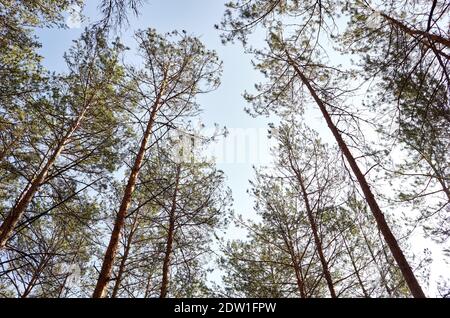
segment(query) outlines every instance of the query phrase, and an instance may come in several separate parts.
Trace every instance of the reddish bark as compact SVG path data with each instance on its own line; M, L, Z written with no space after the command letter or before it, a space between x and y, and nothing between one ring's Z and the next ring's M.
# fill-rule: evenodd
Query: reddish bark
M5 219L0 227L0 249L4 248L8 240L11 236L17 224L22 217L25 211L38 189L45 181L49 172L71 138L74 133L79 127L86 113L90 107L90 103L87 104L79 115L77 119L59 142L56 148L51 155L44 166L39 172L31 181L20 197L18 201Z
M327 260L325 258L323 250L322 242L318 232L317 226L309 200L302 176L296 168L294 167L291 156L289 156L291 167L295 173L300 186L301 194L303 198L308 219L312 231L315 244L318 255L321 263L322 269L330 294L331 298L337 298L331 275L329 269Z
M291 59L287 51L286 52L288 57L289 63L294 69L301 81L307 88L320 110L339 147L350 166L363 192L366 201L369 206L376 221L377 225L383 236L413 296L419 298L424 298L425 295L411 268L402 251L397 241L385 219L384 215L381 210L364 175L360 169L355 159L347 146L338 129L333 122L329 113L324 103L320 98L308 79L299 68L295 61Z
M162 271L162 278L160 298L165 298L167 295L168 287L169 283L169 279L170 261L173 247L173 243L175 231L176 209L176 201L179 188L180 168L178 164L177 169L175 187L173 196L172 201L172 205L169 214L169 224L167 238L166 248Z
M137 180L142 164L146 150L151 134L156 115L161 105L161 101L162 95L165 89L165 78L154 103L151 112L135 161L130 173L118 213L117 213L114 226L106 252L103 261L102 266L92 298L100 298L105 297L107 290L107 286L111 278L112 269L116 256L118 248L121 231L123 229L127 212L131 203Z
M124 248L124 253L120 263L117 276L115 282L111 298L116 298L122 281L123 273L124 273L126 264L133 240L133 237L135 233L137 228L138 214L136 213L131 229Z

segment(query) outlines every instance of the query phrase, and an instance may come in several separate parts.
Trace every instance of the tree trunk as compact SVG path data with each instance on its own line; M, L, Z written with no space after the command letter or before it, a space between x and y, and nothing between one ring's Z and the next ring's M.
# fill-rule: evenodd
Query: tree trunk
M291 166L295 173L299 183L301 191L302 196L304 201L308 219L312 231L315 244L319 257L322 267L323 272L330 294L331 298L337 298L334 286L327 262L324 255L323 250L322 242L319 236L316 223L314 217L313 212L310 205L308 195L304 183L303 179L301 175L298 170L294 166L290 155L289 153L289 158Z
M172 200L172 204L169 216L169 224L167 238L166 248L162 271L162 278L160 298L166 298L167 294L169 282L169 275L171 254L172 254L174 236L176 215L175 216L176 208L176 203L177 195L179 187L180 169L180 164L177 167L175 187L173 196Z
M23 293L20 297L23 298L27 298L35 286L36 283L42 271L50 260L51 258L50 254L49 254L44 258L42 259L34 272L32 277Z
M105 297L108 283L110 280L112 269L117 252L121 231L123 228L127 212L131 203L132 196L142 164L155 119L160 106L162 95L165 89L165 79L152 107L152 111L145 131L133 166L127 183L118 213L117 213L114 226L104 258L98 280L92 298L100 298Z
M37 280L40 274L40 267L38 270L34 272L32 278L29 283L28 283L26 288L23 293L20 297L21 298L27 298L31 292L35 285L35 283Z
M292 236L288 228L284 229L281 219L279 219L278 226L282 236L284 244L287 249L293 266L296 279L297 287L301 298L306 298L306 294L305 291L301 266L299 266L299 262L297 253L295 252L294 245L292 240ZM277 210L269 203L268 204L269 208L274 212L272 213L278 214Z
M291 259L293 265L296 278L296 281L297 285L300 295L301 298L305 298L306 297L304 289L304 287L301 270L300 266L295 253L292 246L289 247Z
M128 236L126 244L124 248L124 254L122 258L120 263L118 273L115 282L111 298L116 298L120 287L124 271L125 271L125 267L131 247L134 235L137 227L138 213L136 213L129 236Z
M4 248L8 240L11 236L17 224L24 214L26 209L34 196L47 177L49 172L69 141L73 134L79 127L91 103L88 103L79 115L77 119L63 137L51 155L47 162L37 175L31 181L20 197L18 201L13 208L8 214L0 227L0 250Z
M286 52L289 62L303 83L308 89L319 108L340 149L348 162L364 194L366 200L373 214L379 228L394 257L413 296L419 298L425 298L425 295L401 249L389 226L386 221L384 216L376 200L364 175L361 171L355 159L348 148L339 131L333 122L330 115L327 110L325 105L319 97L307 78L301 71L296 63L291 58L286 49Z

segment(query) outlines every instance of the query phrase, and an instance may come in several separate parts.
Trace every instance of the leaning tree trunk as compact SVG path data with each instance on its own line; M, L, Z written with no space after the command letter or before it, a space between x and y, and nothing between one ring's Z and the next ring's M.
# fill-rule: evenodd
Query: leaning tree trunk
M27 298L36 285L37 280L38 281L43 269L44 269L51 258L50 254L49 254L43 258L39 263L36 269L33 273L32 277L24 291L20 297L23 298Z
M118 213L117 213L113 230L110 239L103 261L102 266L92 298L101 298L106 296L107 286L111 276L112 269L116 256L118 248L121 230L123 229L127 212L131 203L132 196L134 192L139 173L142 165L148 142L150 138L156 115L161 105L161 101L165 88L165 80L160 90L152 107L152 111L145 131L133 166L127 183Z
M7 242L11 236L17 224L22 217L25 211L38 189L45 181L49 172L71 138L74 133L79 127L86 113L90 107L90 103L87 103L82 112L78 115L77 119L59 142L56 148L53 152L44 166L40 170L38 174L34 177L26 188L13 208L8 214L0 227L0 249L4 248Z
M376 200L364 175L360 169L355 159L346 144L339 131L333 122L329 113L324 103L320 98L306 77L295 62L289 55L289 53L285 50L290 64L294 69L297 74L310 93L320 110L339 147L349 164L363 192L365 199L371 210L377 223L377 225L390 249L396 262L399 267L406 282L413 296L419 298L425 298L425 295L413 272L387 222Z
M281 231L284 243L288 251L292 264L296 278L297 287L300 295L300 298L306 298L305 288L302 273L301 267L299 263L298 256L294 249L292 239L290 234L288 230L286 230L287 234L283 229L281 223L280 223L279 227ZM269 207L275 212L275 210L269 203ZM286 236L289 235L289 238Z
M169 215L169 224L167 238L166 248L162 271L162 280L161 287L160 298L165 298L167 295L168 287L169 283L169 279L170 261L173 248L173 243L175 231L176 209L176 201L179 188L180 170L180 165L177 166L176 176L175 187L173 196L171 209Z

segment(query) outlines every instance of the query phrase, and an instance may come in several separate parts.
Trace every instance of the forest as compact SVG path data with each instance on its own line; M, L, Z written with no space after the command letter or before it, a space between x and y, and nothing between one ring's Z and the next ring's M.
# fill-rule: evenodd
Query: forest
M146 17L147 10L156 10L156 0L29 0L0 0L0 298L450 298L450 0L218 0L220 18L206 32L218 40L219 46L229 47L250 59L248 65L258 76L246 87L232 87L242 102L220 112L235 112L251 121L267 120L264 131L270 164L252 163L252 178L246 181L247 193L242 194L231 184L240 174L230 174L206 151L220 140L230 138L228 128L236 124L231 121L216 125L213 133L200 130L197 124L212 106L204 101L218 93L224 73L244 78L244 71L230 68L222 51L208 46L203 36L186 29L160 30ZM83 22L79 37L63 48L63 66L54 67L44 53L46 45L39 35L67 31L73 19ZM188 5L205 5L203 15L208 15L207 6L216 0L177 0ZM253 208L244 210L237 200L245 195ZM140 21L139 28L130 30L134 20ZM250 151L237 145L236 152ZM89 14L83 8L93 8Z

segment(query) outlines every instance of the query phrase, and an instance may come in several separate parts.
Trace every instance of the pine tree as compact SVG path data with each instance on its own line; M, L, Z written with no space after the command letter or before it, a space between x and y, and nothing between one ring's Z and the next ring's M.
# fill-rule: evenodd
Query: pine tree
M36 133L25 140L11 157L7 167L10 173L18 173L23 179L23 188L4 219L0 227L0 247L4 248L9 238L35 195L43 186L64 175L68 177L79 173L98 174L113 170L115 161L119 159L113 149L121 134L117 125L122 109L118 108L122 97L117 87L122 75L121 68L117 65L118 55L123 47L117 42L110 48L100 32L96 30L87 30L66 56L69 74L61 76L55 76L47 91L35 97L34 101L18 111L24 111L31 123L30 132Z
M425 297L423 291L381 210L364 172L349 147L348 142L344 139L342 130L338 127L333 117L343 118L347 117L346 122L354 121L358 125L357 115L346 111L341 102L352 91L344 89L345 78L350 74L321 60L321 57L326 56L321 45L321 31L331 33L330 29L333 25L332 13L334 12L331 2L309 1L301 4L295 1L285 3L276 1L270 2L274 6L266 6L267 2L255 1L252 3L246 3L242 6L235 3L228 5L232 10L227 11L225 15L224 26L229 26L233 31L224 36L224 40L231 40L237 37L244 42L248 35L257 24L261 23L268 28L267 49L253 51L260 62L257 66L268 79L268 83L257 85L258 94L254 96L247 94L247 98L254 106L256 113L266 113L273 109L277 113L296 111L295 107L299 105L304 106L305 100L301 94L303 88L320 112L354 175L374 216L375 220L397 263L414 297ZM287 12L292 15L299 12L296 23L283 23L283 14ZM291 95L300 95L292 99ZM318 10L319 16L314 15Z
M104 258L97 285L94 292L93 297L101 297L105 296L112 269L116 256L120 236L128 210L132 202L132 198L141 168L150 143L156 120L162 118L164 125L172 127L179 116L192 116L198 112L198 106L194 100L197 95L213 90L218 86L221 66L215 53L207 50L198 39L175 31L169 34L160 35L151 29L136 33L145 68L141 70L130 69L130 75L134 84L139 98L138 103L145 116L140 123L144 127L142 137L138 144L136 156L130 170L127 182L111 236Z

